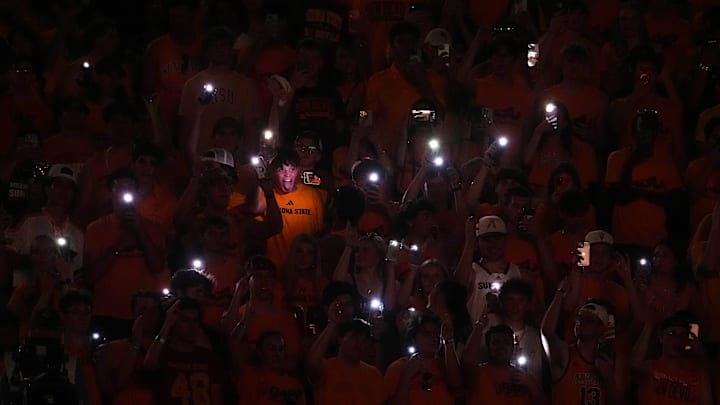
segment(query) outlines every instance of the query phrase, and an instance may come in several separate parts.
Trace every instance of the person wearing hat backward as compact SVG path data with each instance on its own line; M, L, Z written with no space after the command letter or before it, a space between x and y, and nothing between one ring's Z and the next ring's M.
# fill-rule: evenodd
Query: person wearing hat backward
M485 216L477 220L472 216L466 221L465 230L465 244L454 278L457 282L465 285L468 291L468 310L475 321L479 320L491 309L488 304L496 303L498 294L504 282L513 278L521 279L522 275L519 267L506 261L507 229L504 221L499 216ZM480 258L477 262L473 262L474 254L477 248Z
M574 318L574 338L564 340L557 332L564 300L568 294L566 290L569 283L562 282L544 317L541 327L541 331L546 343L544 345L549 358L553 382L552 393L553 404L625 404L626 387L625 382L627 378L625 357L618 353L613 353L613 349L605 338L609 329L613 328L613 315L608 303L597 300L589 301L579 308Z
M678 313L662 321L655 336L660 343L661 353L659 358L648 359L649 346L656 330L653 322L646 322L643 330L634 348L632 360L632 366L637 376L639 387L639 404L666 404L689 403L707 405L713 404L712 385L708 374L708 370L703 361L707 356L702 347L701 341L696 334L699 330L693 331L691 322L695 322L683 313Z
M28 255L33 241L39 236L44 235L54 239L66 254L65 258L69 263L69 272L79 269L82 265L84 234L82 230L72 222L69 216L73 209L78 193L78 184L77 173L70 165L56 164L51 166L45 179L44 188L46 202L40 211L28 215L20 220L16 226L6 232L5 236L9 241L9 247L21 255Z

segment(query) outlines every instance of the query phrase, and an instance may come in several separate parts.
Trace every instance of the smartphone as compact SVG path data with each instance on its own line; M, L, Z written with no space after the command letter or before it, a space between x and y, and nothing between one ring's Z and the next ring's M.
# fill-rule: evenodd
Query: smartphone
M550 123L553 129L556 130L558 129L558 121L557 106L553 103L547 103L545 107L545 118L548 123Z
M89 70L91 66L90 62L86 60L82 62L82 68L85 70Z
M367 126L371 126L373 121L372 119L372 115L371 111L364 110L360 110L358 113L358 124L365 127Z
M585 241L578 244L577 250L578 262L578 266L583 267L589 267L591 262L590 261L590 243Z
M422 109L418 110L414 109L411 112L413 120L416 122L429 123L436 123L436 115L438 113L434 110L426 109Z
M301 175L301 177L303 184L307 185L316 186L316 187L321 185L321 181L320 177L317 176L314 171L304 171Z
M267 169L265 163L265 161L262 156L255 156L251 157L251 163L253 167L254 167L257 174L259 180L264 180L266 177L266 173Z
M527 46L527 66L530 67L535 67L537 64L539 60L539 47L537 43L529 43Z
M487 107L481 107L481 119L490 126L494 121L494 109Z
M203 85L203 90L200 96L198 97L198 101L203 105L207 105L211 103L217 91L215 87L211 83L207 83Z
M387 254L386 257L388 261L395 262L397 259L399 253L402 249L402 245L399 241L395 240L390 240L388 244Z
M371 300L370 304L370 308L373 312L375 318L382 318L383 316L384 305L383 302L379 299L375 298Z
M495 163L499 163L501 160L504 153L509 142L508 138L504 136L499 136L494 142L497 146L495 153L491 157Z
M97 332L92 332L90 335L90 342L91 350L94 351L101 345L106 341L106 339L101 333Z
M690 326L690 339L695 339L699 337L699 324L695 323L691 323Z

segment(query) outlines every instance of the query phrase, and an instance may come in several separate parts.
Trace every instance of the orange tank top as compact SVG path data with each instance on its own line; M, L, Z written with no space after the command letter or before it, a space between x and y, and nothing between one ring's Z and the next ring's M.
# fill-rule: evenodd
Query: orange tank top
M601 385L599 375L595 372L594 365L583 358L575 345L571 345L569 349L569 361L566 370L560 379L554 382L552 388L552 404L557 405L604 405L606 402L605 397L605 393Z
M639 399L641 404L666 405L698 403L702 400L702 390L705 383L706 375L700 367L691 363L685 365L681 368L671 366L666 361L659 359L650 362L650 374L646 380L640 385Z

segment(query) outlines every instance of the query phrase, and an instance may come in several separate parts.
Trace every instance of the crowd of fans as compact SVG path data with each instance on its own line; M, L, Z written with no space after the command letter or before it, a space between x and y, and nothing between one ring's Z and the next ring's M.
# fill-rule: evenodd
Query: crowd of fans
M143 1L15 0L0 2L0 172L3 243L0 247L0 404L394 404L714 404L720 400L720 0L167 0Z

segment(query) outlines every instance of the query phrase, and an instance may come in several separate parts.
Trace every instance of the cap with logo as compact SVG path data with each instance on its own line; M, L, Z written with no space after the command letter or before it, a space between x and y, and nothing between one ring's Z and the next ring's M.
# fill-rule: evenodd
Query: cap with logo
M231 153L224 149L220 148L212 148L203 154L200 161L210 161L222 164L231 167L235 168L234 159Z
M606 308L601 305L594 303L587 303L578 309L578 314L583 313L589 314L596 317L602 322L603 326L608 327L612 326L612 317L608 312Z
M56 164L50 167L48 172L47 177L51 179L58 178L65 178L70 180L76 184L78 183L76 171L70 166L63 164Z
M475 235L479 237L490 234L507 234L506 226L504 222L500 217L496 216L484 216L477 222L476 226Z
M612 235L607 232L600 230L595 230L588 233L585 237L585 241L591 245L598 244L603 244L614 245L614 239Z

